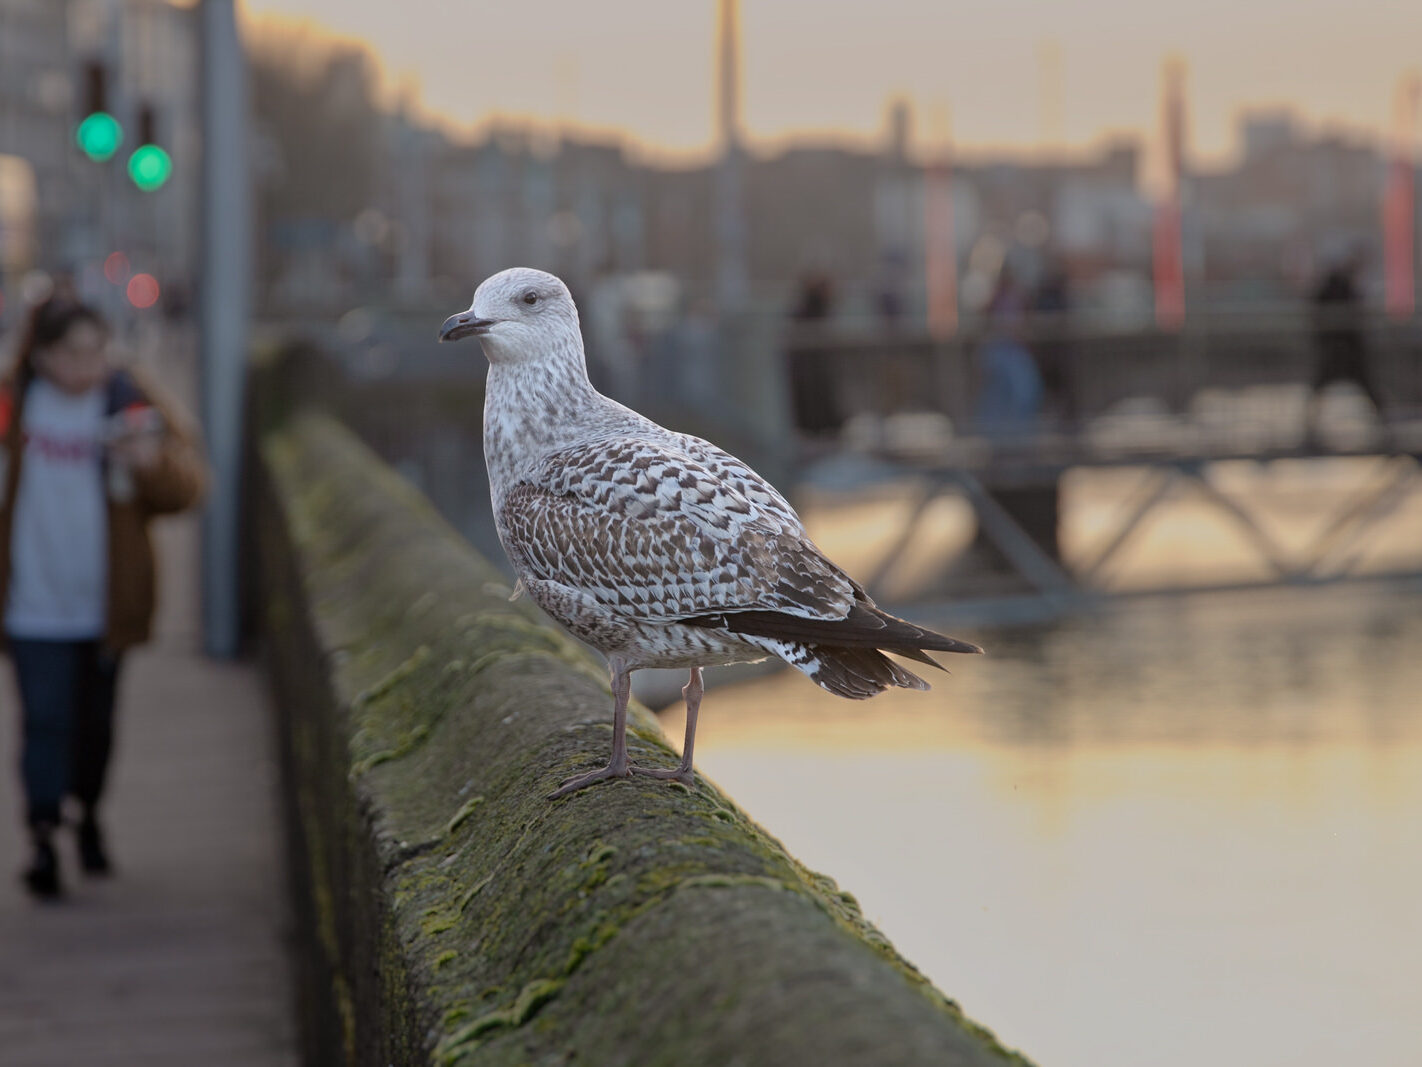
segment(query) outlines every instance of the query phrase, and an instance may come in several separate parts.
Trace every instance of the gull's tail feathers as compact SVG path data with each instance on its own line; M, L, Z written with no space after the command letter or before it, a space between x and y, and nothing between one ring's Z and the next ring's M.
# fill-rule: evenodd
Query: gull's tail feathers
M876 649L860 647L836 647L752 638L751 643L779 657L831 693L851 699L868 699L890 688L899 687L918 690L929 690L929 684Z
M857 698L871 696L892 686L927 689L927 683L881 655L884 651L943 669L927 652L982 653L980 646L917 626L861 600L841 619L812 619L781 612L758 610L721 613L682 620L687 624L723 629L785 658L830 691ZM823 680L781 649L796 650L796 657L814 651Z

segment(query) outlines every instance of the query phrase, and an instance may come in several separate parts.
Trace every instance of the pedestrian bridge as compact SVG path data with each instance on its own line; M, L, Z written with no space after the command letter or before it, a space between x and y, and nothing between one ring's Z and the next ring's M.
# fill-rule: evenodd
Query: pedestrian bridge
M1117 559L1161 511L1187 495L1206 504L1245 541L1262 566L1248 581L1192 580L1133 587L1132 593L1170 593L1258 584L1307 584L1356 579L1388 581L1422 576L1422 551L1370 562L1366 547L1414 519L1422 493L1422 333L1414 323L1365 318L1357 323L1366 382L1380 403L1374 410L1362 398L1315 397L1318 362L1312 317L1295 313L1270 316L1199 315L1182 332L1093 330L1050 320L1027 323L1020 339L1040 367L1046 398L1036 417L1005 427L980 423L973 403L982 385L977 336L940 341L918 334L815 328L788 333L783 348L788 404L799 432L792 446L794 479L833 484L848 458L857 478L910 485L911 503L900 526L866 576L871 592L894 600L890 577L899 558L918 550L944 497L966 500L976 518L980 556L1000 564L997 587L919 589L921 598L956 601L951 610L998 618L1082 608L1118 592L1109 577ZM1306 538L1278 535L1294 519L1270 515L1267 501L1231 489L1220 473L1243 464L1260 471L1351 470L1357 483L1337 500L1318 500L1322 513ZM1067 557L1059 541L1062 485L1073 472L1118 471L1130 484L1091 544Z

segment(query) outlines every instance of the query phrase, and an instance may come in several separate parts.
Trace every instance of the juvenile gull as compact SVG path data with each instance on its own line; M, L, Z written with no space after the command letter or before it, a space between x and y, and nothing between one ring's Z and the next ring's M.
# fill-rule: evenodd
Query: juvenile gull
M823 555L808 537L798 515L774 488L741 461L702 439L668 430L597 392L588 380L576 306L564 284L552 274L514 267L481 283L469 310L446 319L438 335L444 342L477 335L489 362L484 417L484 447L497 532L522 587L546 613L607 658L615 707L610 763L565 781L550 797L560 797L603 779L639 775L690 782L703 667L780 657L832 693L861 700L893 687L927 690L927 683L886 656L885 651L937 667L925 650L977 653L977 646L912 625L877 608L862 587ZM677 768L646 768L628 761L626 715L632 671L655 667L687 668L685 745Z

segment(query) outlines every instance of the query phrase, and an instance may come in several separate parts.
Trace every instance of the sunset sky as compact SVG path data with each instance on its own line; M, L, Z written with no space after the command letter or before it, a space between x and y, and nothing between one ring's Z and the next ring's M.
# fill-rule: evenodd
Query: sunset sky
M1161 59L1174 52L1187 62L1190 127L1195 152L1217 157L1232 148L1234 118L1241 107L1289 105L1315 123L1340 123L1376 134L1387 128L1396 86L1404 72L1422 67L1422 18L1415 0L1193 0L1164 6L1131 0L1079 0L1069 5L1029 0L741 0L743 115L749 137L762 143L812 131L867 138L883 129L886 100L900 94L915 105L920 142L949 124L959 147L1085 146L1112 131L1156 131ZM310 18L336 33L370 42L391 82L414 81L428 110L458 126L473 126L498 113L622 130L646 146L677 152L703 151L712 141L714 0L616 0L522 4L472 0L238 0L246 15ZM1058 85L1057 103L1044 106L1044 86Z

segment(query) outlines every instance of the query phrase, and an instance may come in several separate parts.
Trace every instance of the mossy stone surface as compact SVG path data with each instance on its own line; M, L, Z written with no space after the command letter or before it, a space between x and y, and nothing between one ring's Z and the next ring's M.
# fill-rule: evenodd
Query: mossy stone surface
M1025 1062L972 1022L902 958L830 879L807 870L718 790L699 776L692 789L643 778L609 782L551 803L546 796L563 778L607 759L611 696L602 666L522 600L510 604L506 578L472 551L414 491L335 423L307 415L268 435L262 449L267 508L262 539L274 665L282 707L295 834L299 913L317 925L307 943L339 1003L319 1013L340 1035L317 1043L352 1063L533 1064L993 1064ZM669 766L675 759L651 714L636 708L629 736L634 760Z

